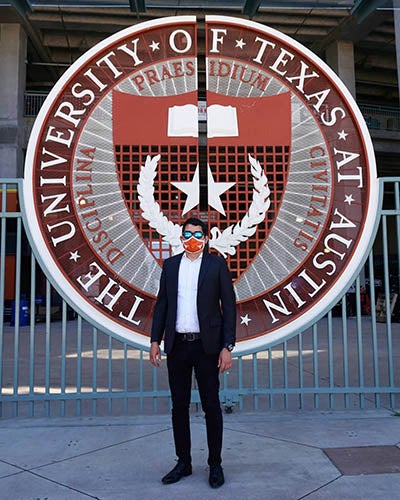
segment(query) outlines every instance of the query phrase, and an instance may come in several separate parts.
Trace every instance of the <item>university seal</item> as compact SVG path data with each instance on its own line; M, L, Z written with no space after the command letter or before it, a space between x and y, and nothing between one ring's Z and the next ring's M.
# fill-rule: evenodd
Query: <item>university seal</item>
M220 253L228 260L238 304L237 353L249 352L277 343L308 327L336 303L359 271L370 245L378 209L378 189L373 148L363 117L346 87L326 64L296 41L268 27L240 19L208 15L205 26L205 44L200 44L195 17L172 17L139 24L118 33L96 45L72 65L49 94L34 125L28 147L23 192L29 235L39 260L55 287L82 315L107 333L146 348L163 260L181 250L180 237L182 222L190 215L206 220L210 228L210 251Z

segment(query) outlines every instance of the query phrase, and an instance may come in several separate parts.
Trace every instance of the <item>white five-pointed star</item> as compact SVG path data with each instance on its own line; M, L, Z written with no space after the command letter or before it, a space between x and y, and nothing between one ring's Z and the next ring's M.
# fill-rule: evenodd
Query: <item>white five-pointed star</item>
M346 138L348 134L349 133L347 133L343 130L340 132L338 132L339 139L342 140L346 140Z
M245 324L247 327L248 325L251 320L251 317L250 319L247 313L245 316L241 316L240 319L241 317L241 324Z
M238 46L240 49L244 49L242 48L247 44L242 40L244 39L239 39L241 40L236 40L236 46L235 44L236 49Z
M77 252L79 251L74 251L76 252L70 252L70 260L74 260L76 263L77 261L80 257L79 253Z
M187 195L186 201L182 215L184 215L199 204L200 195L199 192L199 164L196 169L193 177L191 181L187 182L171 182L171 184L178 188L182 192Z
M153 52L157 51L155 50L160 50L159 46L160 44L160 42L152 41L153 42L149 45Z
M345 198L344 203L348 203L350 205L355 201L352 195L345 195Z
M225 211L222 204L220 197L223 193L232 187L236 183L232 182L215 182L209 165L208 166L208 204L220 213L225 216Z
M187 197L182 215L184 215L199 204L200 196L200 186L199 165L198 165L191 181L187 182L172 182L170 183L187 195ZM220 197L221 195L235 184L234 182L215 182L209 165L207 166L208 172L208 204L213 208L225 216L225 212Z

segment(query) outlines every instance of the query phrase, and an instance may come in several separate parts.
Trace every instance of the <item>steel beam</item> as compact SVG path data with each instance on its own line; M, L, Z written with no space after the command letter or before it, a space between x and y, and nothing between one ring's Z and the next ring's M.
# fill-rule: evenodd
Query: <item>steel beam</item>
M130 10L135 13L137 13L137 14L146 12L146 4L145 0L129 0Z
M248 15L251 20L257 13L261 3L261 0L245 0L242 11L244 15L245 14Z

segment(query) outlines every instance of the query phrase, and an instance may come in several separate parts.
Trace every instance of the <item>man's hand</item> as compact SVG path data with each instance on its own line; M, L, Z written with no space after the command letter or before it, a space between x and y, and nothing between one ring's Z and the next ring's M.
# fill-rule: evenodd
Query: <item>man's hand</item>
M150 358L149 356L150 361L155 367L159 367L159 364L161 360L161 351L159 345L157 341L153 341L155 342L151 342L150 353Z
M231 368L232 364L232 355L230 351L227 350L229 349L223 348L220 353L218 362L219 372L222 373Z

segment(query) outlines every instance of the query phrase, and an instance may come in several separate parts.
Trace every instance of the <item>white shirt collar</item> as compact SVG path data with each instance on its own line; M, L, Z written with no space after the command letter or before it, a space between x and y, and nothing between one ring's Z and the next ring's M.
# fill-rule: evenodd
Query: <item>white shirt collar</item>
M196 263L202 260L203 254L202 252L197 258L193 260L188 258L185 252L184 251L182 259L183 258L191 263Z

